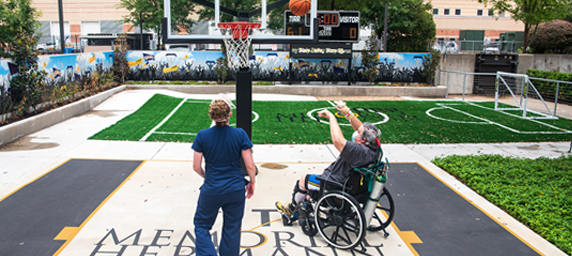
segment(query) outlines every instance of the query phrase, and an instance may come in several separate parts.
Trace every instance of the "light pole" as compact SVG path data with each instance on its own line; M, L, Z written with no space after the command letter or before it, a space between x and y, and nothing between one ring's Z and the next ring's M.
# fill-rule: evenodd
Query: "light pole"
M143 34L143 30L142 25L143 25L142 16L142 12L140 12L139 16L140 20L139 18L140 26L140 46L141 46L140 50L144 50Z
M387 42L388 24L388 4L386 1L385 5L384 22L383 47L383 52L387 52Z
M60 35L60 39L61 53L65 53L65 46L64 29L63 10L63 5L62 0L58 0L59 18Z

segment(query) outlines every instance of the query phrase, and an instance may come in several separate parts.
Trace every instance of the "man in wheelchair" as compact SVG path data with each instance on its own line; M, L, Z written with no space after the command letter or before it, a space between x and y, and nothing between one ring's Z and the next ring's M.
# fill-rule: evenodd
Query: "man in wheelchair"
M308 198L310 191L319 191L322 184L321 180L333 181L344 185L352 175L356 174L354 168L365 167L376 163L381 153L378 139L381 134L380 130L372 124L367 122L363 124L350 110L343 101L338 101L336 108L350 123L355 132L352 136L352 141L348 141L344 138L341 130L338 124L336 116L327 110L319 111L319 117L329 118L330 132L333 144L340 153L336 160L325 169L320 175L316 174L303 175L296 183L293 190L291 203L284 204L276 202L277 209L291 222L297 220L300 215L300 209L299 204Z

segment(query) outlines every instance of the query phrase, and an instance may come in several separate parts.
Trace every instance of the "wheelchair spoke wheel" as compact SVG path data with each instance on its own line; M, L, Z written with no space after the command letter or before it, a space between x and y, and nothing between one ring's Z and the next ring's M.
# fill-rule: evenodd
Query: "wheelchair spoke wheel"
M378 231L387 227L392 221L394 217L395 211L394 203L392 198L387 189L384 187L382 195L378 203L375 211L368 228L369 231Z
M356 200L347 193L340 191L335 191L325 195L319 200L315 209L315 220L318 230L323 238L331 245L337 248L344 249L350 249L360 244L365 235L365 219L363 211Z

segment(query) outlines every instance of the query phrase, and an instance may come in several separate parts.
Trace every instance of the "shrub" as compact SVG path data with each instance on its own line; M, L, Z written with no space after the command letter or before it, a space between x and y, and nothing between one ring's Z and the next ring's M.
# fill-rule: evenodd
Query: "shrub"
M112 65L114 80L117 82L121 83L125 82L129 72L129 66L126 57L126 52L127 50L125 34L123 34L118 36L118 37L115 41L115 45L113 59L113 65Z
M530 46L534 53L572 53L572 23L562 20L554 20L549 22L543 23L538 26L536 30L533 31Z
M540 78L563 81L572 82L572 74L540 70L534 70L530 69L532 70L527 70L527 75L536 78ZM547 100L553 101L556 91L558 84L555 82L542 81L536 80L532 80L533 84L542 96ZM558 89L558 102L561 103L572 104L572 85L568 84L560 83Z
M429 52L430 54L424 56L423 59L422 65L423 69L422 74L427 80L428 84L434 85L435 83L435 74L440 65L441 53L440 51L434 49L433 47L429 47ZM433 43L429 44L433 46Z
M228 64L227 58L219 57L217 60L215 67L216 74L218 82L224 84L226 80L229 73Z
M370 83L374 82L378 76L379 71L377 67L380 63L379 58L379 48L377 45L377 41L374 33L366 39L366 44L365 51L362 52L362 64L365 68L363 73Z

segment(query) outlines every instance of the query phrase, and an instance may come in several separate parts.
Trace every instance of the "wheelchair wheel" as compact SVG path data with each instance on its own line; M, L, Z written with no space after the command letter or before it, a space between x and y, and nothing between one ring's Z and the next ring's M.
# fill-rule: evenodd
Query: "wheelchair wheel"
M382 195L378 203L375 211L368 228L369 231L378 231L383 229L387 227L392 221L394 217L395 211L394 203L392 198L388 190L384 187Z
M315 236L318 232L318 230L315 223L315 219L309 217L299 218L298 222L302 229L303 233L309 236Z
M365 231L366 227L364 214L358 202L350 195L341 191L333 191L325 195L319 200L315 209L315 220L319 231L323 238L331 245L340 249L350 249L360 244L365 235Z

